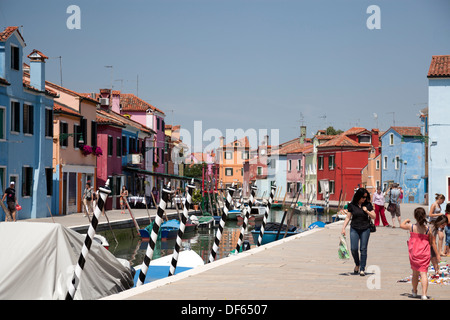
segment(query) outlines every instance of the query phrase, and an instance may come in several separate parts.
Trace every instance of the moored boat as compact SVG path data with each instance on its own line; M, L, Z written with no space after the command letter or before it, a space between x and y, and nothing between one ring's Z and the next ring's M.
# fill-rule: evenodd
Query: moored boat
M286 233L286 225L284 224L280 227L280 223L268 222L265 227L263 236L261 244L262 245L281 239L286 236L287 237L298 234L303 231L294 226L291 226L290 225ZM254 242L257 243L260 232L260 226L251 231Z

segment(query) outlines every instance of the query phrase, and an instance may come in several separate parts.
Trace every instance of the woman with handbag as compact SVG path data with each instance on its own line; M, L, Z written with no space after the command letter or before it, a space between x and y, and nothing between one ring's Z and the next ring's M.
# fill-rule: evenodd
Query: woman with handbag
M355 193L352 200L348 205L347 210L343 210L347 215L341 232L345 237L345 230L350 220L351 220L350 231L350 237L351 251L355 264L354 272L356 275L359 271L360 276L365 276L365 269L367 258L367 251L368 243L371 231L371 219L377 218L371 203L369 192L364 188L359 188Z

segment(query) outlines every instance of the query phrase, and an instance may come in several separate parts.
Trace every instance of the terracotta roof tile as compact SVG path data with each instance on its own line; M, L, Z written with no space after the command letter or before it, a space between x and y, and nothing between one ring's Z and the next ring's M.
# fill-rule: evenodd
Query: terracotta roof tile
M121 93L120 96L120 102L123 111L146 111L149 109L160 112L160 113L164 114L164 112L143 100L139 98L133 94L127 94Z
M402 136L422 136L421 129L420 127L390 127ZM388 129L387 131L383 133L383 135L389 131Z
M18 34L19 35L23 42L25 42L21 34L20 35L19 27L15 26L8 26L10 27L6 27L4 31L0 33L0 42L3 42L6 41L16 30Z
M58 112L63 113L80 117L81 115L78 111L57 102L54 102L53 110L56 112Z
M372 146L365 144L361 144L347 137L346 133L341 133L343 134L338 135L333 139L326 142L318 146L318 148L335 147L353 147L368 148Z
M432 56L432 58L429 70L427 77L429 78L438 77L450 77L450 55L438 55L436 56Z

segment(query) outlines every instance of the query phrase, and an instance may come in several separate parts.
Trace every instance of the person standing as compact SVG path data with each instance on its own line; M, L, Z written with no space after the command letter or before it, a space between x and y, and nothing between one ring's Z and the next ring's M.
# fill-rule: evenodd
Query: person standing
M424 300L429 298L427 297L428 279L427 274L430 261L430 246L431 234L428 226L427 225L426 213L424 209L419 207L414 210L414 218L416 219L416 223L412 224L410 219L407 219L401 223L400 228L410 231L410 237L408 241L408 247L410 263L413 274L412 275L412 296L417 298L417 289L420 275L422 287L422 294L421 298Z
M12 217L13 221L16 221L16 214L17 210L16 207L18 204L15 188L15 182L11 181L9 187L5 189L5 190L4 194L2 198L2 203L6 198L7 206L7 207ZM8 221L8 215L5 211L6 214L5 221Z
M389 201L391 203L395 204L395 208L396 209L391 212L392 220L392 227L395 228L395 217L397 217L399 225L399 227L401 223L401 219L400 202L401 202L400 197L401 193L399 189L397 188L399 187L398 183L393 183L392 187L388 193Z
M434 221L440 216L445 215L442 212L441 206L445 200L445 196L442 194L436 194L435 201L431 206L430 208L429 215L428 214L430 223ZM443 250L444 231L442 227L437 230L438 246L438 250L441 255L444 253Z
M441 253L436 246L436 238L438 235L438 230L442 228L443 230L448 223L448 220L446 215L441 215L434 220L430 222L430 230L431 262L435 270L436 275L440 274L439 273L439 263L441 259Z
M127 201L128 193L128 189L127 191L125 184L122 188L120 195L120 199L121 213L124 214L125 214L125 201Z
M375 206L375 212L376 216L374 224L377 226L379 225L380 215L384 227L389 227L389 224L386 219L385 214L385 209L384 205L385 201L385 196L384 191L383 193L380 186L378 186L376 191L373 195L372 199Z
M376 216L370 201L370 193L364 188L359 188L355 193L352 200L348 205L347 210L343 210L347 215L341 232L345 237L345 228L351 219L350 232L351 251L355 264L354 272L356 275L359 271L360 276L365 276L365 269L367 258L367 251L370 234L370 230L369 219L374 219Z
M90 182L87 182L85 188L83 195L83 201L85 209L85 215L83 216L89 215L93 212L92 208L93 192L92 188L91 187Z

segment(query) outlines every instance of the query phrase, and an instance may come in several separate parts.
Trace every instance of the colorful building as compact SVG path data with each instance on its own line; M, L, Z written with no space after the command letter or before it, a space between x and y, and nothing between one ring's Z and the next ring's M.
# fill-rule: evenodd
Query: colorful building
M220 146L217 150L216 155L216 162L219 166L219 180L224 188L233 185L231 184L242 186L244 173L243 174L244 166L244 162L249 158L250 146L247 136L224 145L224 137L221 137L220 142Z
M29 70L24 73L24 64L23 57L26 44L20 32L18 27L7 27L0 35L0 188L4 191L11 181L15 182L16 195L22 208L17 215L17 219L37 218L49 216L47 205L50 206L53 197L52 178L53 100L58 95L53 91L45 88L45 64L48 57L36 49L27 56L30 60ZM1 209L0 219L4 221L4 213Z
M449 157L450 141L448 138L450 119L449 107L450 103L450 55L431 56L432 58L427 76L428 80L428 168L429 204L433 203L434 198L436 193L443 194L446 196L446 201L448 201L450 194L450 161Z
M390 127L381 137L382 145L381 157L383 188L388 189L392 183L398 183L403 191L403 202L408 203L423 203L425 191L425 142L420 127L397 127Z
M336 201L342 200L347 201L351 201L355 188L362 187L362 177L361 173L363 169L368 163L369 155L374 148L374 153L372 157L377 157L379 153L379 130L374 130L370 131L364 128L354 127L324 143L317 146L317 178L318 182L317 187L317 195L318 200L323 200L324 196L320 181L328 181L330 196L329 200Z

